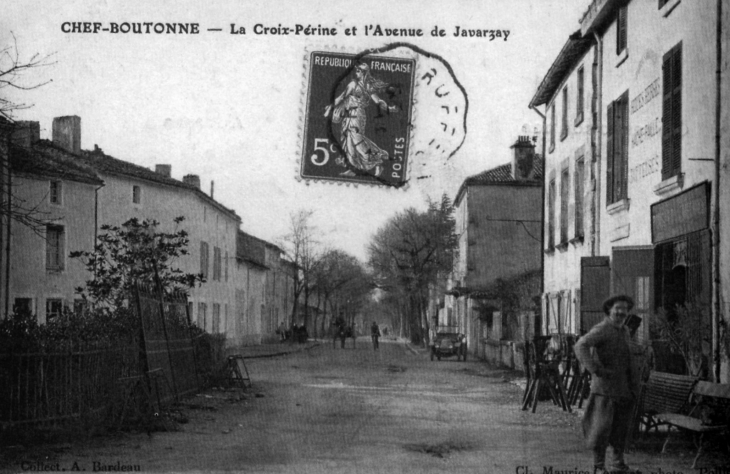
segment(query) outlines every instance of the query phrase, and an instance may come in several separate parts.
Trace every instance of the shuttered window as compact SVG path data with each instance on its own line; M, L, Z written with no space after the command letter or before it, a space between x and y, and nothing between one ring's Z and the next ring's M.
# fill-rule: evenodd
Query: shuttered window
M60 271L64 269L65 258L64 247L65 235L65 230L63 226L51 225L46 226L46 270L53 271Z
M569 168L564 168L561 173L560 188L561 195L560 210L560 244L567 244L568 240L568 229L569 221L568 217L569 199Z
M584 68L580 67L577 72L577 81L576 104L576 115L575 124L577 125L583 120L584 98Z
M662 123L662 179L667 179L681 173L681 149L682 107L682 44L680 43L664 55L663 64L663 100Z
M594 325L603 320L604 316L602 305L604 300L609 296L610 284L609 257L583 257L581 258L580 319L580 325L579 330L582 335L590 330Z
M627 19L628 7L624 6L618 9L617 26L617 32L616 53L617 55L622 53L626 49L627 45Z
M574 182L575 206L575 213L574 232L575 238L581 238L584 236L583 221L583 208L584 204L583 200L584 186L584 158L580 157L575 163Z
M207 278L209 273L209 246L207 242L201 242L200 249L200 272L204 278Z
M562 107L561 134L561 140L568 136L568 89L569 88L565 87L562 92Z
M607 112L608 125L607 130L607 203L612 204L628 197L627 187L628 181L628 90L615 101L609 104Z
M548 195L548 237L547 235L548 250L552 250L555 246L555 214L556 186L555 179L551 179L549 186Z
M555 105L554 103L551 107L551 111L550 112L551 116L550 137L550 152L554 151L555 145L555 127L556 129L555 122Z

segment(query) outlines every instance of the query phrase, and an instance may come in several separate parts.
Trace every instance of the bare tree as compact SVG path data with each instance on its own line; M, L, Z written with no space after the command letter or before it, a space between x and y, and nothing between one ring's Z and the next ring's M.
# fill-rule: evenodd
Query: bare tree
M12 40L11 44L0 46L0 218L11 220L34 231L37 235L44 236L45 226L52 221L47 213L41 211L38 203L27 202L14 192L11 177L10 138L15 128L12 117L16 111L31 108L32 104L11 98L9 93L15 91L27 91L40 88L52 80L38 80L33 73L36 69L50 66L56 63L52 59L55 54L43 55L37 53L25 60L20 53L15 36L11 33Z
M305 323L308 318L308 301L313 285L313 273L320 258L320 246L316 238L318 230L310 223L314 211L301 209L290 214L290 222L289 233L282 238L281 246L287 257L295 266L293 290L293 303L290 326L293 326L298 316L299 300L303 295L305 312Z
M0 115L11 120L15 111L29 108L34 106L21 100L11 99L7 94L8 90L27 91L39 88L49 83L53 79L39 80L32 75L33 70L54 65L53 57L55 53L44 55L37 53L25 60L21 55L14 35L11 31L12 44L0 46Z

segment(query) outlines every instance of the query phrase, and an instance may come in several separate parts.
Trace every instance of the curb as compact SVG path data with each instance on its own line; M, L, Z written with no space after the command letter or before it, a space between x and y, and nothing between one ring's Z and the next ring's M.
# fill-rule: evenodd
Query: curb
M260 354L256 354L248 356L243 355L245 359L251 359L268 358L292 354L309 350L320 345L322 343L316 342L301 348L277 352Z

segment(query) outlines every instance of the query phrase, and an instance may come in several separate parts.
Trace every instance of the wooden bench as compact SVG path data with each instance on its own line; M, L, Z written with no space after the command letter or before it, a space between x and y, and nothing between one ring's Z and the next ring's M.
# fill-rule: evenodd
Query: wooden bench
M695 436L695 444L697 448L697 452L691 467L693 470L702 452L702 448L705 434L710 433L725 434L724 439L730 449L728 438L730 434L730 384L722 384L700 381L693 388L689 403L690 410L687 414L675 413L658 413L655 417L662 422L668 425L668 434L662 450L664 453L670 437L672 427L692 432Z
M647 381L641 387L640 403L637 412L639 423L643 425L646 433L668 423L658 418L657 414L682 413L687 404L697 379L689 376L671 374L662 372L652 371Z

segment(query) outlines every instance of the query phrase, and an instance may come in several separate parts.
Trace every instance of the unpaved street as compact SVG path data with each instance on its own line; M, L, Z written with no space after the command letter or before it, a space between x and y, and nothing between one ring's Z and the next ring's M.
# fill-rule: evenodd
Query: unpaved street
M397 342L384 342L376 353L363 337L354 351L349 340L345 351L326 343L306 351L282 357L249 360L248 367L255 386L242 397L237 391L212 390L185 401L181 411L189 420L176 431L97 438L85 443L74 443L37 453L27 462L43 462L69 471L75 467L89 471L130 466L145 471L183 471L312 472L462 472L540 474L592 471L589 453L582 448L578 416L560 411L549 402L542 402L535 414L520 411L521 389L509 381L510 374L477 361L459 362L454 358L431 362L426 355ZM630 454L628 460L646 473L672 470L689 472L690 459L645 452ZM17 463L13 470L22 471Z

